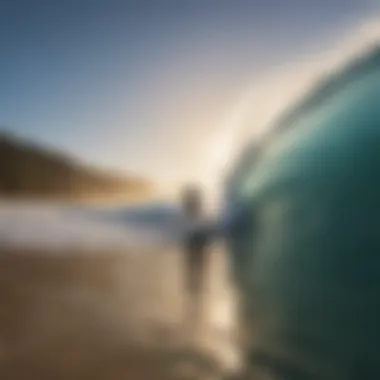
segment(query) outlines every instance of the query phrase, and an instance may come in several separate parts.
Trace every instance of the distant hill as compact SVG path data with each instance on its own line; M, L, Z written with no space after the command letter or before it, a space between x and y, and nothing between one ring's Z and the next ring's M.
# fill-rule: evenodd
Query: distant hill
M119 197L122 199L143 197L153 193L153 185L148 180L134 176L125 176L100 170L84 164L65 155L10 135L3 132L0 136L0 197L53 198L88 199Z

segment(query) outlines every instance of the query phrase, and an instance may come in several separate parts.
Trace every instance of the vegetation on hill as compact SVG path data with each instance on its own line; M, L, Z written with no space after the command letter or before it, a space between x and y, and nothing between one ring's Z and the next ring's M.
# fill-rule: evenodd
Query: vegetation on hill
M139 197L150 194L153 190L152 185L149 181L135 176L124 176L99 170L82 164L75 160L56 152L17 138L3 132L0 136L0 196L9 197L78 198L117 197Z

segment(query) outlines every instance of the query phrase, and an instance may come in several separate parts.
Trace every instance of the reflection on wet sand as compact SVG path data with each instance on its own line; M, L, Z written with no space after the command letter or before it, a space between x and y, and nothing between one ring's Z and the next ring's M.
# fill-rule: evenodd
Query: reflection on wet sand
M182 379L189 375L188 350L183 330L183 310L181 256L176 249L159 252L144 252L132 255L123 252L88 255L75 252L68 252L48 256L46 252L4 251L0 259L0 378L9 380L78 379ZM211 319L202 333L197 356L192 354L193 370L198 366L197 378L203 378L199 371L218 372L224 355L212 348L216 346L220 349L223 326L217 326ZM207 295L205 301L209 309L222 313L213 300L226 291L221 274L224 265L220 255L216 254L211 257L212 263Z

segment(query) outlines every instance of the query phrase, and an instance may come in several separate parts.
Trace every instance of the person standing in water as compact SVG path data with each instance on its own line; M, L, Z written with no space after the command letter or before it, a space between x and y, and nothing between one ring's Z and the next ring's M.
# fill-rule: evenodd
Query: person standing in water
M191 334L195 337L203 320L202 297L204 292L206 265L208 234L205 224L204 203L201 190L195 186L186 186L182 192L182 208L184 216L185 225L183 237L184 265L185 277L185 296L187 297L186 304L186 326Z

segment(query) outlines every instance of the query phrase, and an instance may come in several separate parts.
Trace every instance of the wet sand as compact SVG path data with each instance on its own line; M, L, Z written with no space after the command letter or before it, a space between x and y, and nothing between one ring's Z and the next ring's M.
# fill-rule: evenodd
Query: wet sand
M93 253L73 251L69 252L14 251L2 250L0 260L0 379L5 380L45 380L55 379L59 380L168 379L180 379L191 378L185 366L192 360L192 378L202 379L207 372L215 374L219 364L210 351L200 351L189 356L189 350L184 338L183 319L184 301L181 272L181 257L176 249L159 252L103 252ZM209 336L207 331L202 337Z

